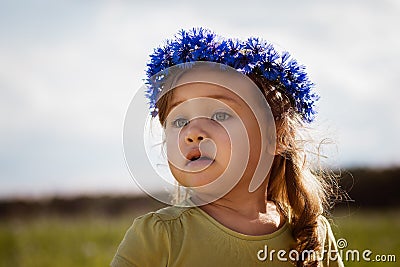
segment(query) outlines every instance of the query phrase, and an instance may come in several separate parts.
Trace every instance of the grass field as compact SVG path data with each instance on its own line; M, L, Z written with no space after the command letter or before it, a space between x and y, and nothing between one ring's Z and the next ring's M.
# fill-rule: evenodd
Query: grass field
M61 267L84 266L108 266L126 230L130 225L134 217L135 217L144 211L129 215L120 215L111 218L99 215L95 216L91 215L74 217L50 216L25 219L12 219L0 221L0 267ZM392 254L396 256L396 260L400 262L400 210L393 210L380 212L374 211L366 212L338 213L335 220L336 224L333 229L337 238L345 238L348 244L345 249L356 249L361 250L368 249L372 251L371 259L378 254ZM384 267L399 266L394 262L345 262L345 266L377 266Z
M345 262L345 266L369 266L392 267L399 266L400 258L400 210L392 210L378 211L375 210L371 211L360 211L341 213L335 215L335 224L333 228L337 240L343 238L347 241L347 246L343 250L344 253L349 250L359 250L361 259L361 253L365 250L369 250L373 253L368 257L372 260L369 262L365 261L355 262L349 261ZM395 255L396 262L392 261L380 262L374 261L376 255L381 258L390 257L389 255Z

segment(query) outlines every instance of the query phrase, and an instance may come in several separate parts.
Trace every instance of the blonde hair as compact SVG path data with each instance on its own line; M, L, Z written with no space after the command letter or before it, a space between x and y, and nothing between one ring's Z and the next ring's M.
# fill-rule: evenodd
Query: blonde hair
M299 114L294 111L292 100L270 82L264 78L253 74L248 74L249 78L255 82L266 98L271 108L276 124L277 149L275 158L270 171L270 178L267 191L267 199L275 202L281 212L289 221L292 227L292 234L296 241L296 249L299 253L305 250L322 251L318 228L319 216L326 215L332 204L335 199L339 198L339 193L334 175L327 175L320 166L317 170L313 169L310 161L307 157L308 151L306 149L307 143L315 142L310 138L308 139L301 135L300 132L307 132L308 128L304 124ZM319 266L318 260L310 258L300 258L296 264L298 266ZM318 161L320 156L318 147L315 153Z
M300 131L306 129L300 115L294 111L292 100L278 87L265 78L250 72L247 76L256 84L263 94L271 108L276 123L276 154L270 172L270 178L267 190L267 199L273 201L281 212L291 224L293 236L296 242L295 248L302 256L302 251L307 250L322 251L318 230L318 219L320 215L326 214L331 205L331 200L337 198L338 191L334 189L335 183L334 178L319 170L313 170L307 158L306 143L312 140L301 138ZM163 95L156 103L160 122L163 126L169 112L173 89ZM296 266L319 266L317 259L301 258L296 262Z

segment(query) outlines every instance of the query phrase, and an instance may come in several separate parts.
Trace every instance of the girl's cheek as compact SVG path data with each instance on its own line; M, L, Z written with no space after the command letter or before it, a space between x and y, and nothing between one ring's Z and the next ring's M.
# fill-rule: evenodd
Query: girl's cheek
M181 155L179 145L178 136L176 133L170 132L168 133L166 133L166 147L167 157L168 161L169 161L176 164L178 163L180 157L179 156Z

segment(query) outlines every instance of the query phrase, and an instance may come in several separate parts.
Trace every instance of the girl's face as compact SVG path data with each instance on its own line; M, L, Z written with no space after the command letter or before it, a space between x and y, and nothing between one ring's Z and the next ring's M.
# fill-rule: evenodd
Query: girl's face
M170 103L170 111L165 121L165 129L168 161L172 173L177 181L182 185L188 187L197 187L206 185L225 175L229 178L249 182L256 167L260 156L261 146L260 128L251 108L237 95L231 91L221 86L209 83L198 82L185 84L173 89L172 99ZM242 164L247 162L241 170Z

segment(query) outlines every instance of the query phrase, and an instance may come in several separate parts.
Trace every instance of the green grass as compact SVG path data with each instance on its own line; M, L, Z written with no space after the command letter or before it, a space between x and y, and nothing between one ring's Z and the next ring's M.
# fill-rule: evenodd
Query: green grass
M0 267L51 267L92 266L108 266L127 228L131 225L132 221L138 214L133 214L129 216L118 216L110 218L102 216L95 216L65 217L55 216L31 218L25 220L19 219L11 219L0 222ZM349 244L346 249L371 250L374 254L396 254L396 260L400 261L400 210L378 212L374 211L369 212L363 211L345 215L341 214L335 214L336 226L332 227L337 238L345 238ZM360 262L345 262L345 266L374 266L387 267L396 266L396 263Z
M367 250L367 249L373 251L370 257L372 261L376 255L395 255L396 259L396 262L369 262L363 261L357 262L349 261L345 262L345 266L373 266L390 267L399 266L400 258L400 210L386 210L378 211L357 211L350 213L340 213L335 215L334 219L336 224L333 228L336 239L343 238L347 240L347 247L343 249L344 254L348 250L359 250L361 255L362 251Z
M66 218L54 217L30 219L26 221L14 220L0 223L0 266L27 267L50 267L93 266L108 266L112 258L119 243L122 239L125 232L134 218L125 216L116 218L92 217Z

